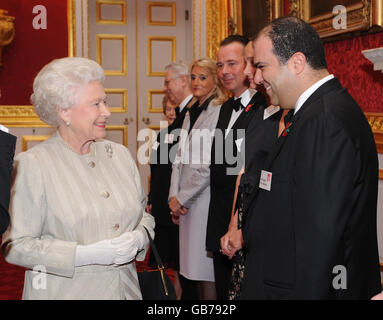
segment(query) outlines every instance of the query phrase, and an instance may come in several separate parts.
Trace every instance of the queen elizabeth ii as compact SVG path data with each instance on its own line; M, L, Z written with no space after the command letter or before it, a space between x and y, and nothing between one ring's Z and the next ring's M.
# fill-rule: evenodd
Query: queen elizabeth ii
M145 227L153 236L154 218L145 212L145 197L136 165L128 149L122 145L104 139L107 121L110 114L103 85L104 72L96 62L83 58L65 58L54 60L43 68L35 78L31 100L39 119L58 129L49 139L18 155L15 159L15 179L12 187L10 208L11 225L3 236L2 250L7 262L26 267L23 299L142 299L136 272L135 259L144 260L149 241L146 234ZM45 287L35 285L36 269L45 271Z

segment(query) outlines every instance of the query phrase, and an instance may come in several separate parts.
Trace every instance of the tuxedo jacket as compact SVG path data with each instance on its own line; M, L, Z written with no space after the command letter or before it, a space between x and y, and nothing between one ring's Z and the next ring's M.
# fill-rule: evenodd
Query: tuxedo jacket
M242 295L242 299L368 299L381 291L376 226L378 174L378 163L376 147L371 129L362 111L346 90L342 87L337 79L332 79L321 86L313 93L293 117L291 128L282 135L266 162L264 169L272 174L270 191L258 189L248 212L243 230L245 245L247 250Z
M207 229L206 244L208 250L217 252L220 248L220 239L227 231L231 216L235 187L237 176L245 161L251 144L248 140L247 128L250 126L255 129L253 131L263 132L264 126L268 121L263 121L264 110L267 105L266 99L262 93L258 91L254 95L248 105L252 105L247 111L244 109L225 138L225 131L228 126L232 113L232 99L230 99L222 105L216 129L216 133L212 147L210 174L211 200L210 199L208 222ZM241 145L241 154L238 154L238 145ZM245 140L245 146L242 145ZM253 148L259 148L254 145Z
M157 141L152 148L151 153L150 170L151 168L150 189L148 203L152 205L152 215L154 216L157 226L175 226L171 219L170 210L168 203L168 196L169 192L172 167L178 148L179 134L177 129L181 129L188 108L185 106L170 126L160 131L157 137Z
M10 134L4 132L0 130L0 235L6 230L9 224L9 214L8 212L10 196L10 185L13 162L14 153L15 149L16 137Z

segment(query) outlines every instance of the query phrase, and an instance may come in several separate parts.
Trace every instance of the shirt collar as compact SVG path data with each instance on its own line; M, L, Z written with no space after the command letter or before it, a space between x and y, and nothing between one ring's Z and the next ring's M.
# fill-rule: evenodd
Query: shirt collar
M297 112L309 97L321 86L326 82L334 78L334 76L335 75L331 74L327 76L318 81L302 93L298 99L295 105L294 114L294 116Z
M191 93L190 95L189 95L180 103L179 108L180 113L187 104L193 96Z
M258 91L252 88L248 88L238 97L234 97L235 101L236 100L240 98L241 98L241 103L245 108L251 100L254 95L254 94Z

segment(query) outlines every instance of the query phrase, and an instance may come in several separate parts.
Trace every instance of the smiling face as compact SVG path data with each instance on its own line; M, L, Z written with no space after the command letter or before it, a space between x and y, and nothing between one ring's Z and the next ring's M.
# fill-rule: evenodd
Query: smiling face
M191 85L192 91L194 96L197 97L200 102L200 104L208 98L209 96L213 91L215 87L215 85L213 77L206 69L198 66L194 66L191 72Z
M103 85L98 81L94 81L89 83L89 84L79 88L77 93L79 98L74 106L68 109L60 109L59 114L64 123L60 126L64 134L63 138L72 146L76 149L77 146L85 144L86 142L105 137L106 131L106 122L110 115L111 114L108 106L106 103L106 96ZM64 125L68 122L69 126Z
M254 77L256 69L253 62L254 51L253 50L253 46L252 42L250 42L246 45L245 50L245 54L246 66L244 72L247 77L249 81L250 87L255 89L256 87L256 85L254 81Z
M248 84L247 77L244 72L245 67L246 65L244 57L244 44L237 42L233 42L231 43L220 47L218 52L217 59L217 65L218 67L217 74L223 85L225 89L230 91L236 96L240 95L248 88Z
M175 121L176 117L176 105L172 103L173 102L168 99L167 98L166 104L164 110L165 117L168 122L168 125L170 125Z
M283 108L294 108L295 102L294 98L296 89L294 89L294 79L290 70L290 64L289 60L286 64L281 64L277 57L273 51L272 43L269 37L262 35L253 42L254 56L254 64L257 69L256 70L254 78L255 83L264 86L269 97L272 105L279 106Z

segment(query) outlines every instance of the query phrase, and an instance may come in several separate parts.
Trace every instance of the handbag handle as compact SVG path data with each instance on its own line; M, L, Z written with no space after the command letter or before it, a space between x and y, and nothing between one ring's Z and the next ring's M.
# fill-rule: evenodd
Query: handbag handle
M168 296L169 294L165 279L164 270L165 269L161 259L155 245L153 240L149 232L145 226L143 226L146 232L150 242L150 245L156 261L159 272L160 270L161 279L165 291L165 295Z
M153 253L154 253L154 258L155 256L156 263L159 269L164 268L163 263L160 257L153 240L149 232L145 226L144 228L145 230L149 239L151 248Z

